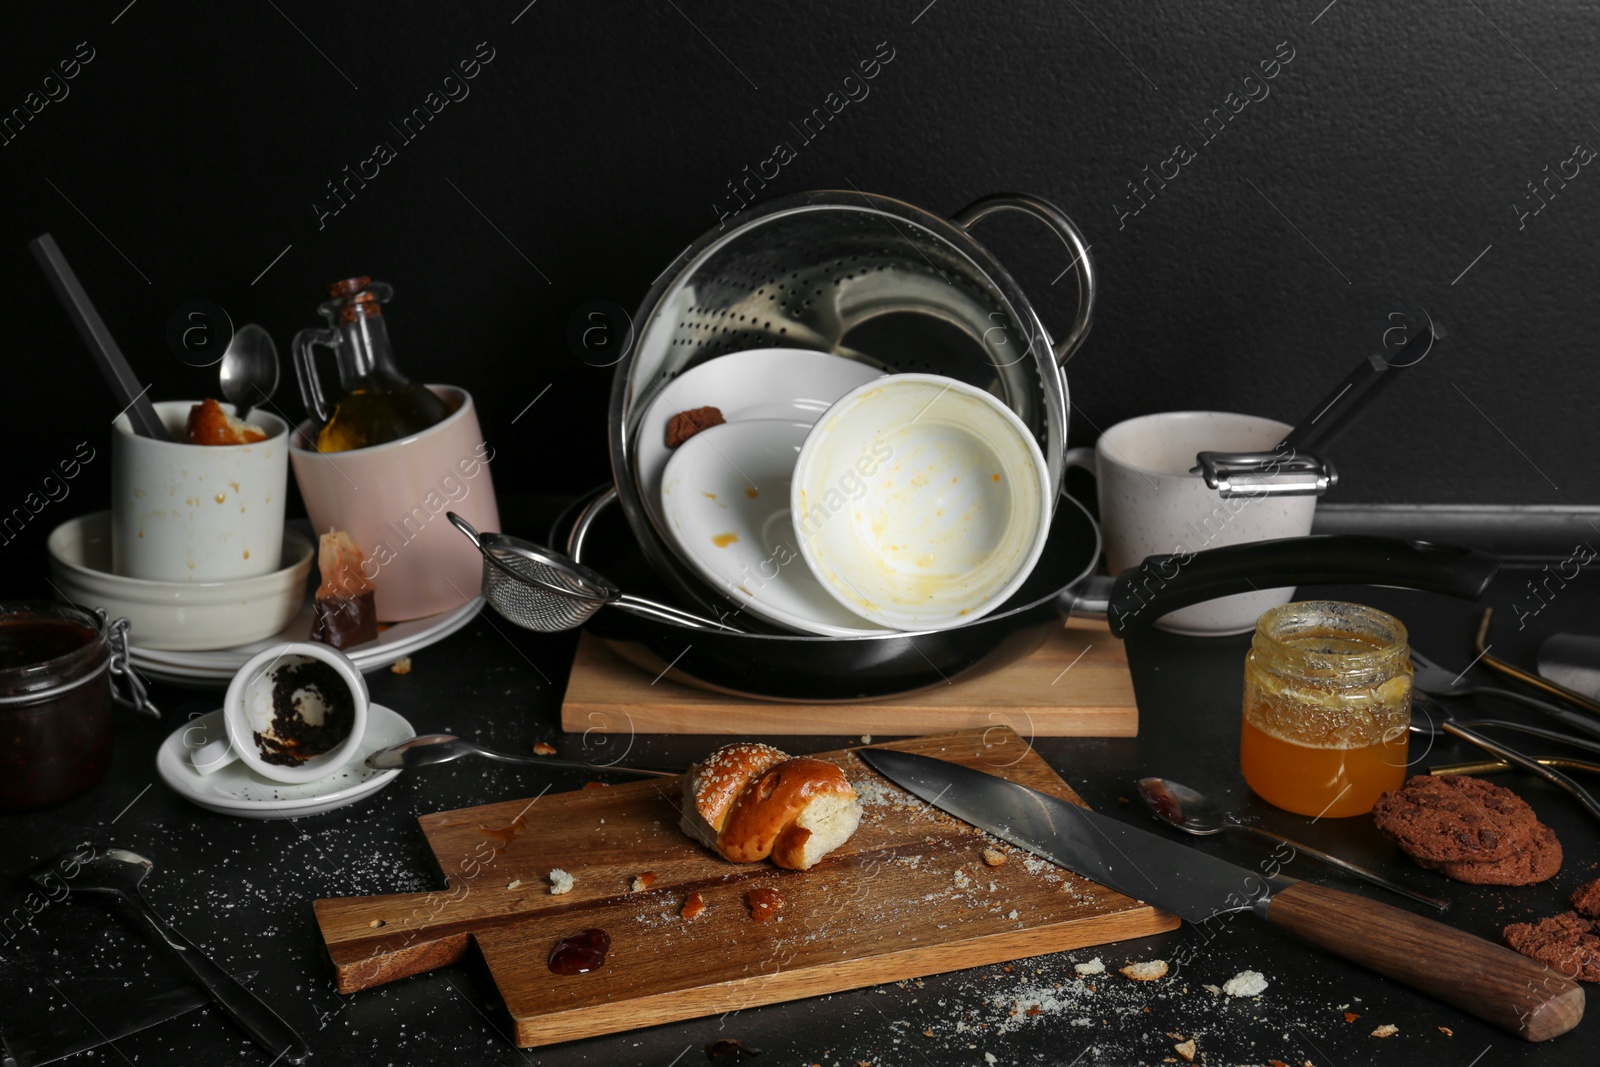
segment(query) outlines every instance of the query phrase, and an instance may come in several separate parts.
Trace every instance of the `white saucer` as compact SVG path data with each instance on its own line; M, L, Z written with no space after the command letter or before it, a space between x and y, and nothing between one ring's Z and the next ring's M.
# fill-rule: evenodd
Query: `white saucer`
M213 684L225 686L239 668L257 653L278 644L308 639L313 619L312 601L309 597L298 615L283 631L260 641L225 649L188 652L148 649L130 643L130 659L136 670L152 679L182 685ZM368 673L390 665L402 657L439 642L467 625L479 613L485 601L476 597L460 607L431 616L390 625L373 641L344 651L361 671Z
M730 353L690 369L665 386L645 412L636 431L632 463L643 500L657 528L664 531L668 528L661 502L661 488L666 466L674 454L665 445L665 430L670 419L679 412L707 406L717 407L727 423L756 419L788 420L812 425L830 405L857 387L883 375L883 371L839 356L800 349L769 348Z
M808 633L840 637L871 636L888 632L847 609L825 591L802 557L791 516L790 489L796 458L811 429L810 423L773 420L751 420L725 423L700 432L679 447L666 466L661 494L667 532L681 557L714 588L759 618Z
M384 788L400 773L399 769L380 771L367 768L363 762L370 754L415 736L415 731L403 717L382 705L370 704L367 733L352 760L340 770L319 781L296 785L276 783L256 775L237 761L209 775L201 775L189 761L189 752L213 739L227 736L220 709L200 716L175 730L158 749L156 764L161 779L180 796L207 810L249 819L274 820L315 815L349 805Z

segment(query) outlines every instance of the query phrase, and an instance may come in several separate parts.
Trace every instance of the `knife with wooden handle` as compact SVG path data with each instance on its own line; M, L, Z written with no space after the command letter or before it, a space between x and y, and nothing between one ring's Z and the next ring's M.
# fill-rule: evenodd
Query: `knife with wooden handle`
M1323 949L1396 980L1531 1041L1549 1040L1574 1028L1582 1018L1586 997L1580 985L1549 967L1487 940L1391 905L1279 875L1268 877L1017 783L939 759L880 748L862 748L855 754L895 784L950 814L1093 881L1175 913L1194 924L1245 910Z

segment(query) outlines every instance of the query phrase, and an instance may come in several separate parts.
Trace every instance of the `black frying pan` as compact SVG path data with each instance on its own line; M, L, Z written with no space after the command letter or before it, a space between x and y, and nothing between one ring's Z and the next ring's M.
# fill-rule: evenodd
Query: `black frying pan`
M849 638L696 629L614 610L601 610L585 626L624 658L648 672L702 688L765 700L810 703L870 700L912 692L1011 663L1035 650L1070 615L1106 617L1116 636L1141 628L1167 612L1220 596L1300 584L1353 583L1402 586L1471 599L1479 597L1499 568L1499 559L1477 552L1417 541L1361 536L1291 538L1215 549L1185 556L1152 557L1114 579L1091 574L1101 550L1097 524L1076 500L1060 496L1045 551L1025 584L1001 609L974 622L952 629ZM576 551L568 541L582 511L609 488L580 501L558 519L551 540L631 593L670 603L678 602L651 570L619 508L602 508ZM737 628L741 619L731 615L723 621Z

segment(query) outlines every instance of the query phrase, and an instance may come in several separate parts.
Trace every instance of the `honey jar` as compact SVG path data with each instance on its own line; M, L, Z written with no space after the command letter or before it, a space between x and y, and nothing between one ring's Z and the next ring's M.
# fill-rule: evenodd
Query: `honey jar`
M1394 616L1360 604L1310 600L1282 605L1260 615L1246 661L1240 758L1244 779L1259 796L1281 809L1316 817L1342 817L1368 813L1382 792L1400 787L1406 777L1412 680L1406 629Z

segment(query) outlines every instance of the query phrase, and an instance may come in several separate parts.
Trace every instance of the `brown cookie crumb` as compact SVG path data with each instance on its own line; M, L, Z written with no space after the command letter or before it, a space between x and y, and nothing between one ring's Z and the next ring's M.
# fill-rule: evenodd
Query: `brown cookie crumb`
M1174 1050L1187 1062L1193 1062L1196 1054L1196 1041L1192 1038L1174 1046Z
M1131 980L1140 981L1153 981L1164 977L1168 972L1168 966L1165 960L1155 960L1129 964L1120 969L1120 973Z
M1378 1038L1387 1038L1399 1033L1399 1028L1393 1024L1382 1024L1376 1028L1371 1032L1370 1036Z
M552 745L544 741L539 741L534 744L532 751L536 755L547 756L556 754L558 750Z
M1578 887L1572 894L1569 899L1572 908L1580 914L1592 919L1600 919L1600 878Z
M699 432L717 425L721 425L726 421L720 410L712 405L681 412L671 417L668 423L665 434L666 448L675 449Z
M1600 982L1600 927L1572 910L1531 923L1513 923L1504 928L1503 938L1510 947L1526 956L1545 963L1566 977L1585 982Z
M991 848L984 848L982 851L982 857L985 865L992 868L1001 866L1005 864L1007 860L1006 854L998 850Z
M706 905L702 894L698 891L693 891L688 896L680 912L681 917L688 920L696 918L705 911Z
M649 890L656 881L657 875L652 871L647 871L638 875L632 880L631 887L633 892L641 892Z

